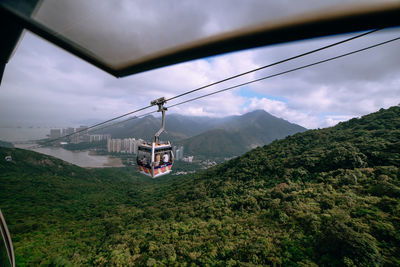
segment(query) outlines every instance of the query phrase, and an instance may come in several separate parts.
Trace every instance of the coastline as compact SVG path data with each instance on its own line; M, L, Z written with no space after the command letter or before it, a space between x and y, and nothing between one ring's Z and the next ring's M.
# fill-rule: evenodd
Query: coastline
M66 150L61 147L43 147L32 149L27 149L35 145L32 143L28 144L24 143L24 144L18 143L20 144L14 144L15 148L26 149L34 151L40 153L52 156L60 159L83 168L98 168L121 167L125 167L120 158L115 157L108 155L99 155L94 151L88 150L74 151Z
M125 165L123 164L121 159L116 157L108 156L107 157L107 163L103 163L103 166L101 167L97 167L95 168L110 167L125 167ZM89 150L88 150L88 155L93 156L97 156L99 155L95 152L97 151Z
M103 167L126 167L123 164L121 159L119 158L114 158L108 157L108 162L103 164Z

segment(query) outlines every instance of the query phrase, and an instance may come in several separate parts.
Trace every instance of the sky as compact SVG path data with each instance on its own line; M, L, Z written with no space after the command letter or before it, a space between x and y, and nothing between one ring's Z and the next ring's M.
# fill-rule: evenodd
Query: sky
M27 31L6 67L0 90L0 127L31 126L46 126L63 127L94 123L114 117L148 105L150 101L163 96L167 98L228 77L339 41L359 33L333 36L289 43L236 52L174 65L118 79ZM167 113L176 113L184 115L219 117L242 114L258 109L263 109L271 114L310 129L333 126L339 122L400 104L400 40L392 43L340 59L255 83L196 101L169 109ZM383 30L328 50L324 51L239 78L168 103L169 105L210 92L314 62L400 36L400 27ZM237 22L232 19L214 21L201 14L197 14L192 7L193 16L183 17L181 21L171 22L180 25L182 20L197 24L204 24L203 28L212 33L224 22L224 28ZM246 12L253 14L257 8L248 3ZM273 11L281 10L283 6L277 6ZM286 1L273 1L285 5ZM127 5L126 1L118 2ZM185 29L177 29L178 33ZM153 26L158 24L153 21Z

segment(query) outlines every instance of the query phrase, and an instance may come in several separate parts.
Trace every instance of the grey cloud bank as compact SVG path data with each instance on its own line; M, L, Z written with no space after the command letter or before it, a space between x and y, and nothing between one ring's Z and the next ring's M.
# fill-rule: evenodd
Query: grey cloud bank
M349 36L337 36L273 46L223 55L176 65L120 79L115 78L79 59L31 34L27 33L6 69L0 89L0 125L11 124L67 125L75 121L95 118L104 120L147 105L152 100L161 96L170 97L241 72L274 62L345 38ZM252 110L262 108L274 115L309 128L326 127L355 116L359 116L400 103L400 41L328 63L271 79L174 108L168 112L192 115L223 116L243 114ZM400 36L400 29L396 28L377 33L342 46L232 81L226 84L207 89L186 99L242 82L340 54L391 38ZM212 31L235 22L234 16L227 11L222 21L212 21L213 15L192 9L193 17L181 18L197 25L192 27L205 31ZM245 5L240 1L233 1L233 5L241 6L242 10L257 17L260 1ZM285 7L282 3L270 8L271 14ZM218 7L212 12L222 12ZM293 3L290 8L297 10ZM179 5L174 12L179 12ZM128 4L122 0L120 4Z

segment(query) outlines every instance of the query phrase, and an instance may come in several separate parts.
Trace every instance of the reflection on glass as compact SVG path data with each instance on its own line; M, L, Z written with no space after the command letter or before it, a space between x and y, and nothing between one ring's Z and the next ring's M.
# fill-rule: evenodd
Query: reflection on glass
M33 19L84 48L97 58L117 68L138 60L207 38L243 28L274 21L307 13L341 7L345 5L359 5L379 2L376 0L370 0L361 2L357 0L345 1L296 1L296 4L288 3L281 3L281 1L261 1L255 0L241 1L221 0L183 1L179 0L161 1L129 1L119 0L115 1L101 0L63 0L57 1L43 0L34 15ZM386 2L392 2L392 0L379 0Z

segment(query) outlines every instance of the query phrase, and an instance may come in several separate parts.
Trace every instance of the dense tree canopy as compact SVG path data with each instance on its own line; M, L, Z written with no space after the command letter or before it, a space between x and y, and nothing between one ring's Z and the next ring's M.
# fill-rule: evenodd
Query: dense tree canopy
M12 233L19 266L40 264L66 266L78 265L121 266L145 265L150 266L255 266L259 265L312 266L320 265L337 266L400 266L400 219L400 107L393 107L327 129L307 131L256 149L232 160L196 175L178 176L166 176L158 180L152 180L138 175L130 168L86 170L47 156L17 149L0 148L0 159L11 152L14 161L0 163L0 203Z

